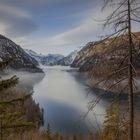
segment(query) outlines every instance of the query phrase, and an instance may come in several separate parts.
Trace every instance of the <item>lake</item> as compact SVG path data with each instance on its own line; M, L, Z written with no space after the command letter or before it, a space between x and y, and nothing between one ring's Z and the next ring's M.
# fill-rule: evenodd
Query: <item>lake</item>
M49 123L53 132L57 132L68 135L81 134L86 134L90 132L95 133L100 130L103 122L107 106L108 103L106 101L102 100L95 106L93 110L88 113L89 109L90 106L96 102L94 101L98 98L97 93L93 92L94 91L91 92L86 84L87 84L87 77L80 73L75 69L68 67L55 66L53 67L44 67L43 69L45 73L44 77L39 83L34 86L34 92L33 97L40 105L44 110L44 118L45 122L44 124L44 128L46 128Z

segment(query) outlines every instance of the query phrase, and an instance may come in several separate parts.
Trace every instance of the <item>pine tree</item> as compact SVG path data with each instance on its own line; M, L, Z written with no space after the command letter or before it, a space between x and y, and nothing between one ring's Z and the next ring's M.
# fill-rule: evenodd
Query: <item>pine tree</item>
M15 86L18 82L18 78L15 76L12 77L8 79L2 79L1 77L0 84L0 140L2 140L4 139L12 133L18 132L20 131L22 127L22 131L28 128L32 128L36 126L34 124L30 122L24 121L24 119L23 119L26 111L24 107L23 109L24 103L27 99L31 97L31 94L27 95L22 96L24 97L19 97L17 98L4 94L4 91L8 90L10 88ZM0 70L3 71L9 64L11 60L7 60L9 61L1 62L0 63Z

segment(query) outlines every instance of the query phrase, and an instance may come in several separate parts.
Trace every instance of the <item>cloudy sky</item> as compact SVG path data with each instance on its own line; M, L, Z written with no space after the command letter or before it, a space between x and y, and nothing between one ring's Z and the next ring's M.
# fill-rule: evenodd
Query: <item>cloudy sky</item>
M103 32L101 23L99 23L94 19L101 19L106 16L107 12L101 12L101 8L103 4L102 0L0 0L0 33L8 37L24 48L35 50L37 52L45 54L52 53L60 53L67 54L74 50L79 48L87 43L87 42L99 39L99 37Z

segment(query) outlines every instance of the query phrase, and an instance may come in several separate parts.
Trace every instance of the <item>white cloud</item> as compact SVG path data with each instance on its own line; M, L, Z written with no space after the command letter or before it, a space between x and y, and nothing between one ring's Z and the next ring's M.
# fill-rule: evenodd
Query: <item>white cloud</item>
M40 35L34 35L37 37L31 36L24 36L28 34L28 31L31 32L35 30L34 25L32 21L32 17L27 11L20 9L17 7L4 5L0 5L0 18L5 22L0 22L0 27L1 33L8 35L12 33L17 35L19 36L14 38L14 39L17 43L26 48L30 48L39 52L46 53L54 52L52 53L58 53L60 52L65 53L68 51L70 51L76 47L85 45L88 41L93 41L100 38L98 38L98 37L103 34L107 33L107 31L103 31L101 23L96 21L96 19L99 20L105 19L105 18L111 11L111 9L107 8L105 12L101 12L101 3L99 3L92 9L87 9L84 11L80 13L75 13L75 15L71 14L76 17L73 18L76 19L80 19L77 17L80 17L81 21L77 21L80 23L78 25L70 29L63 31L65 32L58 33L52 36L46 37L44 32L44 36L40 38ZM139 30L139 26L135 26L135 30ZM2 17L1 12L3 12L3 18L1 18ZM51 2L51 0L46 1L49 2ZM18 23L18 25L16 24L14 23ZM61 20L65 20L65 17L64 19ZM26 21L28 22L23 22ZM46 27L41 27L44 28ZM110 31L109 29L108 32Z
M55 46L66 45L76 44L81 42L86 41L87 38L91 38L91 35L92 37L94 33L98 31L100 27L91 20L87 20L85 23L81 23L79 26L74 28L70 30L57 35L53 37L46 39L49 41L46 41L47 45Z
M78 25L75 27L60 33L53 36L47 37L38 37L38 36L35 38L29 37L31 38L24 37L26 38L20 38L17 40L20 45L21 43L23 47L35 50L35 51L43 53L60 53L67 54L78 47L85 45L88 41L93 41L98 38L99 35L103 32L101 24L99 22L92 20L95 19L104 19L107 14L107 12L102 13L101 11L101 7L102 6L98 5L92 9L88 9L87 11L86 18L84 12L84 17L80 22L79 20L79 25Z
M88 11L86 19L83 19L80 23L80 24L75 27L64 32L60 33L48 38L45 37L37 40L37 41L29 43L29 46L37 46L39 45L41 49L41 45L43 47L52 47L52 49L56 47L63 46L67 47L68 46L73 46L75 45L77 47L76 45L80 46L85 44L89 41L93 41L98 38L98 37L103 31L102 32L102 27L101 23L93 20L96 19L102 19L106 17L109 11L101 12L101 7L100 9L99 4L96 8L89 10ZM26 45L27 47L27 44Z

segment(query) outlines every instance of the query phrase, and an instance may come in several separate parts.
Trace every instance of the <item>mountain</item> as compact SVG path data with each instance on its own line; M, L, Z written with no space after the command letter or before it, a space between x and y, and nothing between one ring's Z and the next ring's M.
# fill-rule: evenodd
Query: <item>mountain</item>
M89 42L78 52L77 53L77 54L72 64L71 63L71 67L73 67L80 68L83 64L87 62L88 58L89 58L93 56L94 48L95 44L96 46L96 42Z
M32 57L37 60L40 64L49 66L56 65L57 65L57 62L62 59L64 58L64 56L59 54L50 54L46 55L38 54L35 52L31 50L26 50L28 49L24 50Z
M41 54L39 54L32 50L25 49L25 52L33 58L39 63L41 63L42 60L45 56Z
M0 61L6 61L10 60L10 62L9 67L15 70L20 70L34 72L44 72L37 66L39 66L38 62L24 51L21 47L9 39L1 35L0 36Z
M110 38L102 41L90 42L85 45L77 54L76 58L75 59L71 65L72 67L76 67L79 68L80 71L86 72L91 71L97 74L98 72L98 76L102 76L107 75L107 74L110 70L110 69L114 67L115 68L120 64L122 63L122 67L123 66L127 65L127 59L124 57L126 57L128 45L127 40L127 35L123 35L116 38ZM133 40L133 41L135 45L135 52L133 56L134 67L138 70L140 67L140 53L139 49L140 39L140 33L138 32L139 33L134 33ZM95 71L96 69L96 73ZM112 43L113 42L115 43Z
M63 58L65 56L58 54L48 54L48 55L44 57L41 61L41 64L45 65L54 66L52 65L57 65L57 62Z
M40 64L50 66L56 65L69 66L71 65L77 54L77 51L75 51L71 52L68 56L64 57L63 55L57 54L50 54L46 55L38 54L35 52L31 50L26 49L25 51L32 57L37 60Z
M109 46L108 48L105 44L107 43L105 42L102 43L101 41L94 41L92 42L88 42L77 54L72 64L71 63L71 67L79 68L80 71L85 72L92 70L97 64L98 63L102 63L103 65L102 59L102 55L103 57L106 50L110 51L109 50Z
M70 66L73 62L77 54L77 51L73 51L75 52L72 52L67 56L61 59L56 63L59 65L66 66Z

